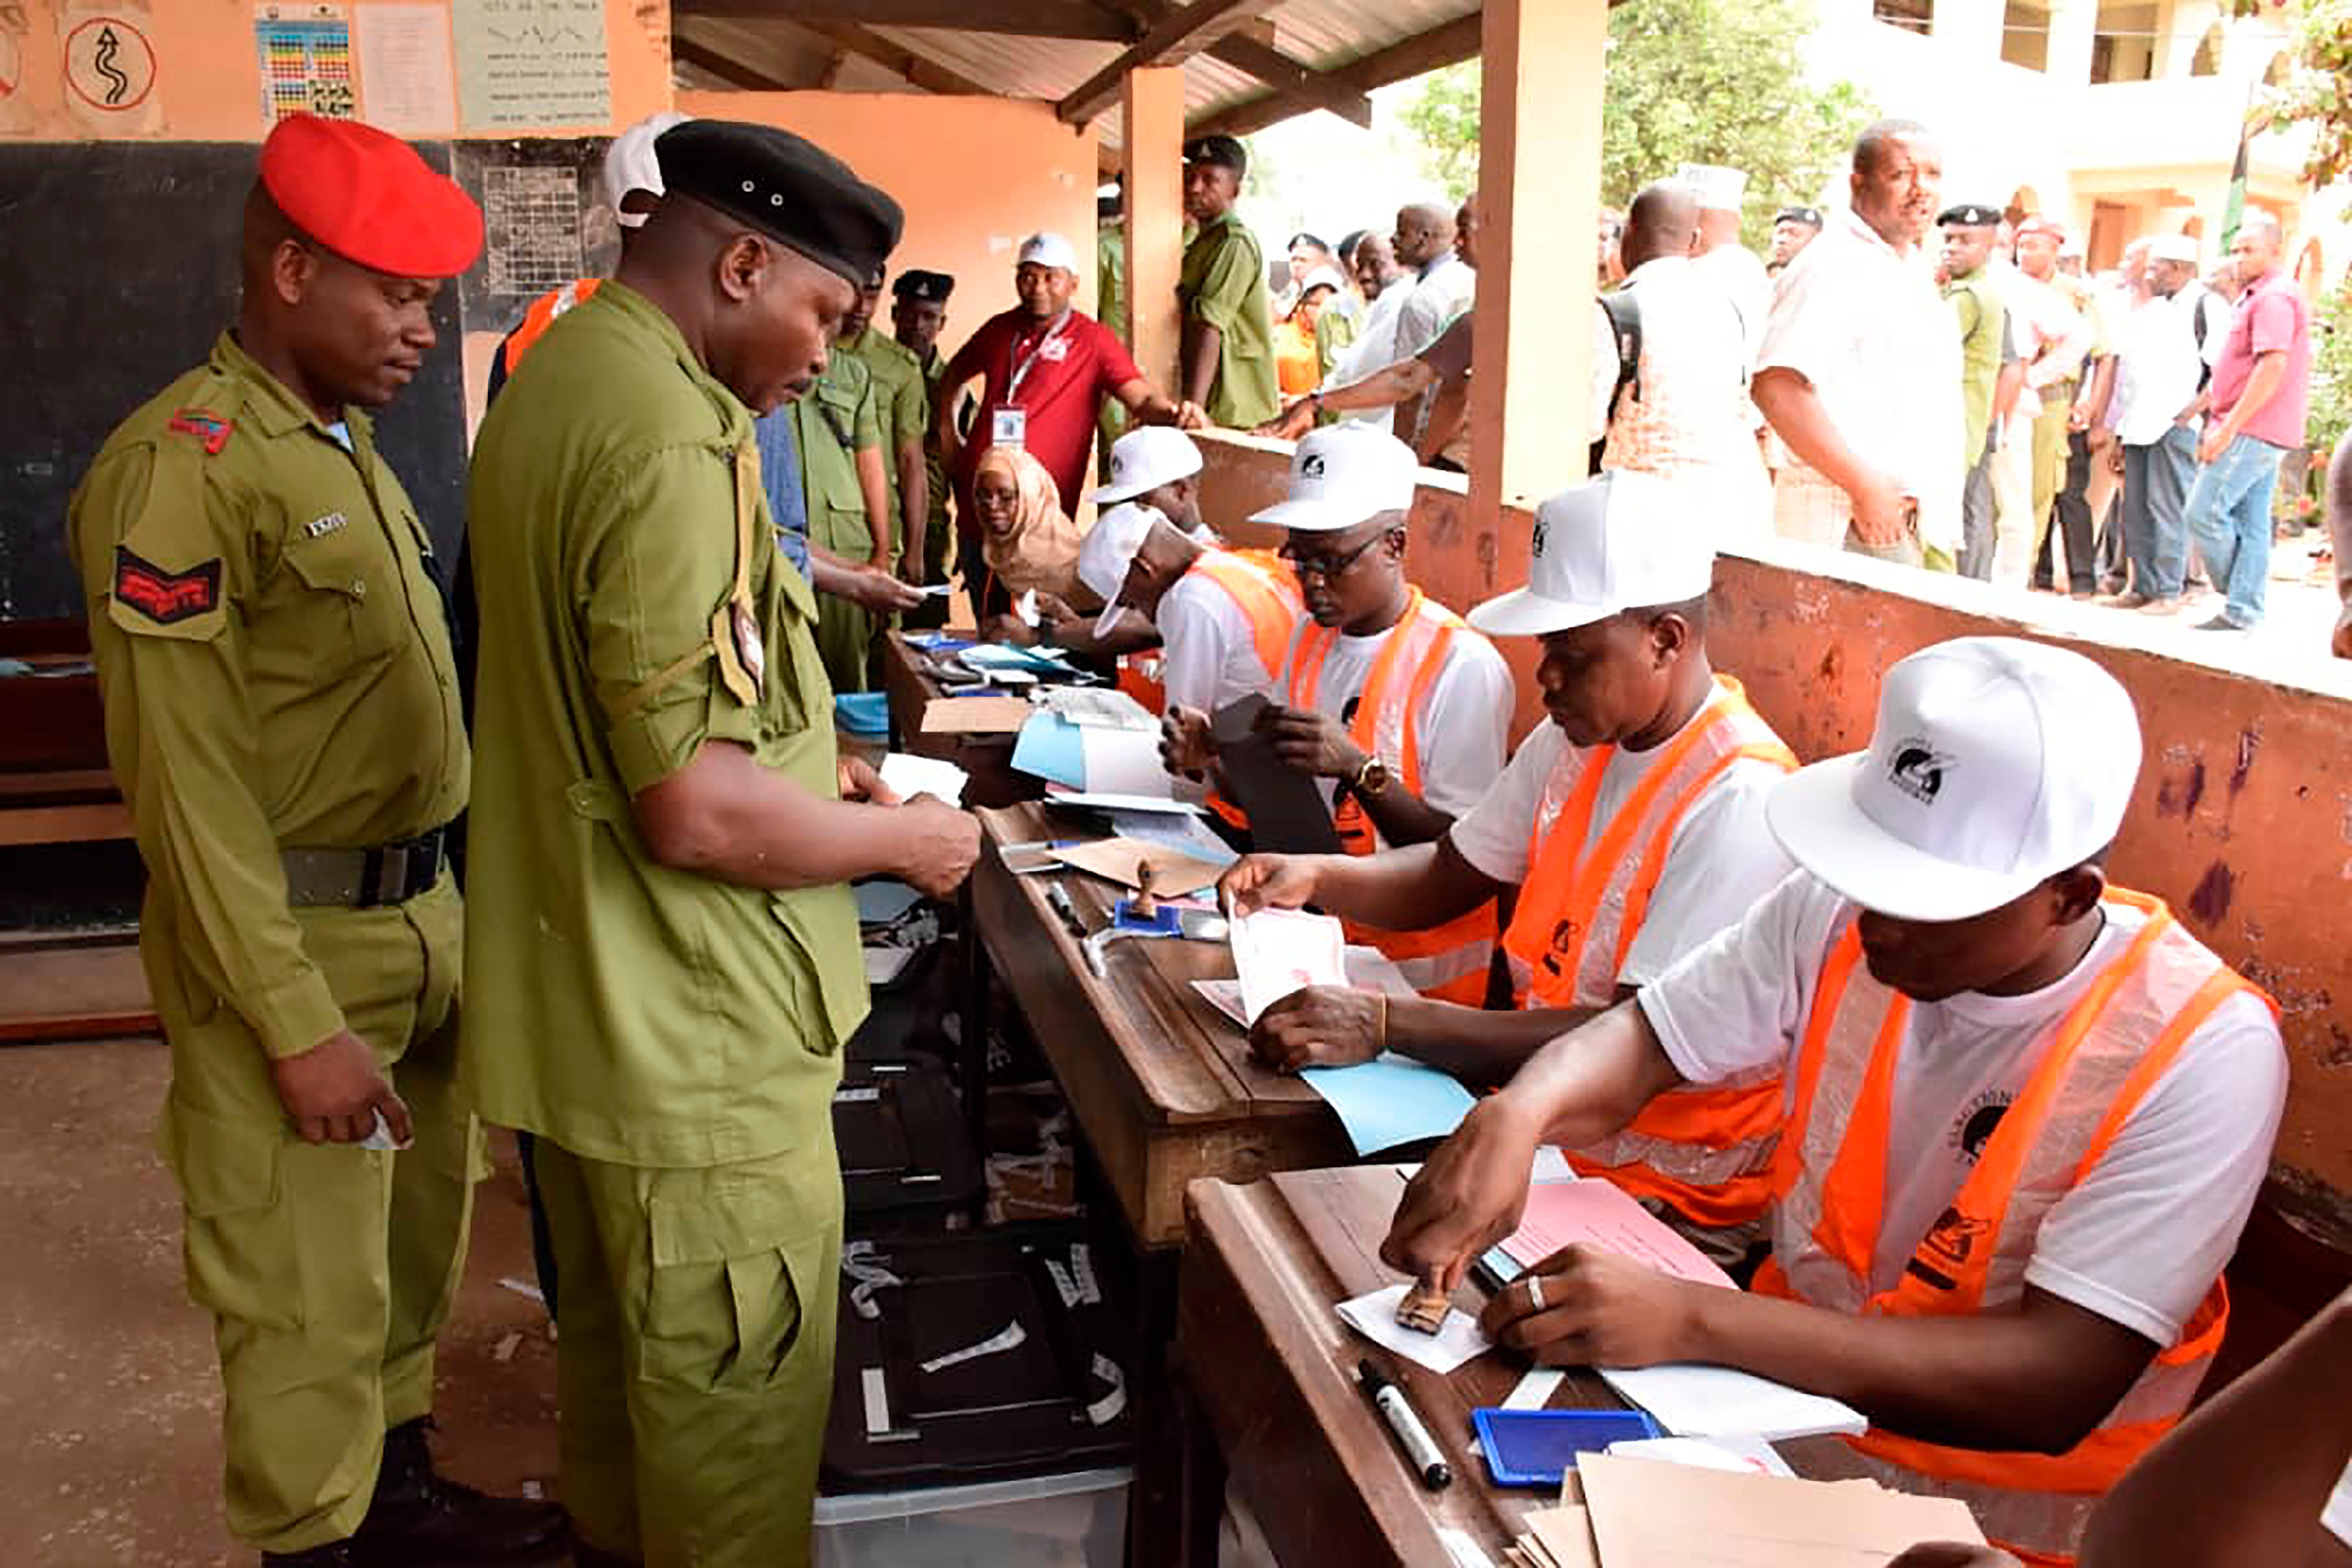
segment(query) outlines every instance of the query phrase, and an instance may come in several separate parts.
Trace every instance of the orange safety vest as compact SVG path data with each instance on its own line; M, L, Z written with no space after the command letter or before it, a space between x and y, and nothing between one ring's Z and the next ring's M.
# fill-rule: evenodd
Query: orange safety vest
M1413 588L1404 616L1388 633L1361 689L1349 733L1357 747L1386 763L1407 790L1418 795L1422 787L1420 719L1422 709L1456 635L1477 637L1461 617ZM1477 1006L1485 1001L1498 919L1493 900L1441 926L1426 931L1398 931L1345 922L1349 940L1375 946L1390 956L1422 995ZM1294 633L1288 655L1290 706L1314 711L1324 664L1339 632L1302 618ZM1342 847L1353 855L1372 855L1378 845L1370 816L1351 795L1333 813Z
M1230 596L1248 620L1255 653L1270 678L1279 675L1295 630L1303 616L1303 600L1291 567L1272 552L1256 549L1205 549L1186 573L1201 574ZM1245 832L1249 826L1246 812L1212 791L1203 804L1232 827Z
M2099 1162L2127 1119L2218 1005L2241 992L2271 1000L2180 928L2159 900L2111 889L2108 902L2145 911L2146 922L2124 953L2107 965L2061 1021L2043 1059L2000 1121L1951 1205L1916 1247L1894 1288L1873 1291L1869 1282L1883 1221L1894 1079L1911 1003L1867 974L1856 929L1849 925L1823 969L1798 1056L1793 1109L1780 1149L1773 1257L1755 1279L1756 1289L1840 1311L1908 1316L1971 1315L2015 1306L2044 1215ZM2183 1414L2221 1342L2228 1317L2227 1289L2219 1276L2176 1342L2157 1355L2097 1429L2063 1456L1955 1449L1874 1428L1848 1441L1885 1485L1967 1501L1988 1535L2028 1562L2063 1568L2096 1501Z
M1601 779L1616 747L1567 748L1549 780L1531 832L1528 875L1504 942L1523 1008L1605 1007L1614 1001L1622 970L1661 878L1675 833L1688 811L1738 762L1753 757L1793 772L1797 759L1748 702L1738 682L1718 675L1717 692L1703 711L1668 742L1586 853ZM1765 1213L1772 1198L1773 1158L1784 1109L1780 1072L1769 1068L1720 1084L1684 1087L1654 1099L1628 1127L1603 1142L1568 1152L1580 1174L1605 1176L1636 1195L1655 1197L1702 1226L1723 1228L1744 1224Z
M506 373L511 376L520 361L559 317L593 296L604 279L587 277L563 285L540 297L529 307L522 321L507 340L504 347Z

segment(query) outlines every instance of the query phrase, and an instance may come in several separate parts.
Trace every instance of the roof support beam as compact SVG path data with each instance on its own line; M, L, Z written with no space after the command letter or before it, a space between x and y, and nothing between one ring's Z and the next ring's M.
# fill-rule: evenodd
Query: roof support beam
M1075 126L1083 126L1118 98L1123 77L1132 69L1178 65L1213 45L1217 39L1272 7L1278 0L1194 0L1172 9L1148 28L1142 37L1062 100L1056 110L1059 118Z
M857 23L816 21L795 18L796 25L907 79L912 85L930 93L988 96L991 89L923 54L901 46Z
M1319 73L1324 82L1362 93L1475 56L1481 48L1481 16L1475 12L1402 41L1349 64ZM1221 112L1192 127L1193 134L1221 133L1244 136L1264 129L1296 113L1296 103L1279 92Z
M1238 31L1216 42L1206 51L1210 56L1251 76L1275 89L1276 95L1296 109L1325 109L1363 129L1371 128L1372 102L1365 93L1289 58L1276 47Z
M672 54L675 62L692 67L723 81L731 89L756 91L795 91L794 86L745 65L726 54L681 33L673 33Z
M1137 39L1139 30L1131 20L1084 0L675 0L675 15L681 19L698 16L738 20L863 23L871 26L919 27L1126 44Z

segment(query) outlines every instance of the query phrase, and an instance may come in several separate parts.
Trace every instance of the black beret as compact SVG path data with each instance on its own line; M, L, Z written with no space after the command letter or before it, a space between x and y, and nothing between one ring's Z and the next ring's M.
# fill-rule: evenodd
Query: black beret
M875 280L903 231L902 209L887 194L861 181L845 164L804 139L773 127L712 119L694 119L664 132L655 145L667 193L690 196L777 240L861 288Z
M1990 205L1971 203L1955 205L1944 210L1937 218L1938 225L1955 225L1968 226L1995 226L2003 221L2004 214L2001 208Z
M1246 174L1248 161L1247 153L1242 142L1230 135L1215 134L1194 139L1185 143L1181 153L1186 163L1202 163L1230 168L1237 174Z
M895 298L931 303L945 303L954 289L954 278L939 272L918 269L908 269L901 273L893 288Z
M1824 226L1823 216L1817 208L1802 205L1793 205L1782 208L1776 216L1775 222L1792 221L1818 229Z

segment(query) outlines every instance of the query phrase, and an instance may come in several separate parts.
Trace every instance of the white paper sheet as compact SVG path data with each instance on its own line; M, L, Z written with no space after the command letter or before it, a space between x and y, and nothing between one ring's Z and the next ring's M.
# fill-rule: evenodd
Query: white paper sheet
M1204 814L1202 807L1196 804L1150 795L1088 790L1085 791L1049 791L1044 799L1048 805L1063 805L1112 811L1140 811L1180 814L1198 816Z
M1868 1425L1861 1414L1840 1401L1807 1393L1731 1368L1695 1363L1669 1363L1638 1370L1599 1368L1600 1373L1622 1397L1643 1408L1675 1436L1701 1437L1757 1435L1770 1442L1825 1434L1859 1435Z
M1441 1374L1448 1373L1493 1347L1472 1317L1457 1309L1452 1309L1437 1334L1428 1335L1396 1323L1395 1312L1409 1286L1398 1284L1337 1305L1337 1312L1349 1326L1377 1343Z
M1793 1471L1765 1439L1750 1436L1742 1437L1722 1436L1711 1438L1669 1437L1622 1441L1610 1444L1605 1451L1613 1458L1638 1458L1727 1471L1793 1476Z
M1342 924L1335 918L1290 910L1266 909L1233 921L1231 941L1244 1015L1252 1024L1266 1007L1294 991L1314 985L1347 985Z
M886 756L879 771L883 783L905 799L927 792L951 805L961 805L969 780L968 773L955 763L940 759L894 752Z
M373 0L356 8L353 38L368 122L405 139L446 136L457 128L457 100L448 11L444 5Z
M1164 795L1170 792L1171 782L1161 761L1157 731L1141 731L1082 724L1078 731L1087 789L1093 793Z

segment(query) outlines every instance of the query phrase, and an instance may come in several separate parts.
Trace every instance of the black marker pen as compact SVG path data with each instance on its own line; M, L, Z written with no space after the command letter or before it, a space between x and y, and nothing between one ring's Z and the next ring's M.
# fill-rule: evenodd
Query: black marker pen
M1431 1490L1443 1490L1451 1483L1453 1474L1426 1427L1402 1390L1366 1358L1359 1363L1359 1378L1402 1449L1409 1463Z

